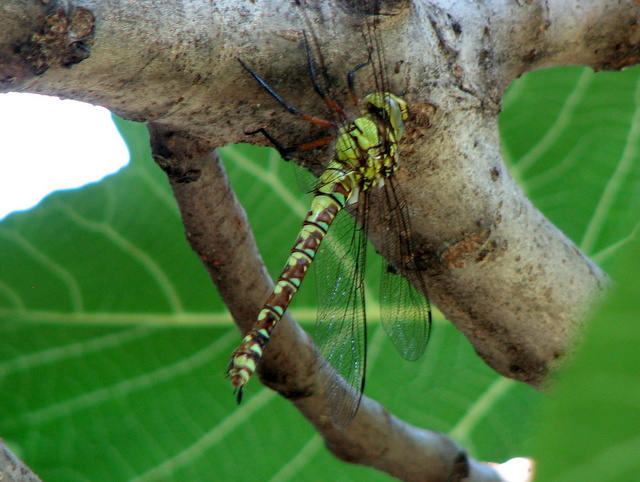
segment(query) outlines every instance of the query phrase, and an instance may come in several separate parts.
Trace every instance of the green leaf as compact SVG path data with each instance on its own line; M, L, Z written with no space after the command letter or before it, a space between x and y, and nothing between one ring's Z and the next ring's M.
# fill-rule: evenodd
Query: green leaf
M150 159L145 126L118 121L132 153L131 165L100 183L79 190L55 193L32 211L11 215L0 224L0 435L46 480L289 480L388 480L388 476L332 459L309 424L288 403L255 381L249 384L242 406L236 406L224 372L229 356L240 337L203 268L186 243L180 219L164 175ZM505 105L502 121L505 148L513 162L513 172L523 187L555 223L602 261L613 262L636 230L638 214L626 208L638 194L630 129L638 71L595 75L579 69L559 69L526 75L514 86ZM454 435L476 458L498 461L526 453L537 407L543 396L526 386L501 378L479 360L464 337L438 316L425 358L413 363L402 361L373 319L366 393L411 423ZM275 276L284 262L309 202L300 197L288 165L269 151L243 146L222 151L230 178L247 212L270 273ZM313 286L307 286L295 302L293 313L308 328L313 327ZM376 280L371 279L368 291L376 293Z
M640 290L638 229L640 213L634 208L640 201L640 87L637 67L622 74L612 72L595 74L585 69L565 69L565 77L559 71L541 72L525 77L511 91L520 108L530 103L530 108L503 116L503 128L525 131L524 126L530 124L531 141L510 149L519 160L514 162L513 172L527 180L524 185L535 203L586 252L608 270L618 285L610 299L592 316L574 356L549 387L551 398L545 400L541 409L533 447L539 480L594 482L636 480L640 469L640 421L636 415L640 400L638 360L640 355L640 329L636 321L640 308L637 294ZM537 76L548 83L531 94L529 87ZM556 103L555 90L567 93L565 103ZM550 114L545 121L543 111Z
M574 67L533 72L516 81L508 92L500 125L504 140L503 151L511 172L536 205L540 209L585 252L603 263L619 243L627 239L639 223L638 211L628 207L640 203L640 173L638 166L637 148L638 144L637 119L638 95L637 91L638 67L625 72L601 72L597 74L588 69Z
M540 480L569 482L573 481L604 482L636 480L640 471L640 420L637 413L640 402L640 390L638 362L640 355L640 325L637 321L640 310L640 277L640 239L636 236L615 258L611 272L618 284L613 294L596 313L587 328L575 358L562 371L552 391L553 398L546 403L540 417L541 422L534 449L537 461Z

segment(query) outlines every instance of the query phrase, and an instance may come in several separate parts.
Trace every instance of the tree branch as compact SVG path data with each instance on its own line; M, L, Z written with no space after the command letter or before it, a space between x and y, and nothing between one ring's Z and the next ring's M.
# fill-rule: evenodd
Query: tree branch
M41 482L41 479L36 475L19 459L15 455L6 445L2 439L0 439L0 480L8 482Z

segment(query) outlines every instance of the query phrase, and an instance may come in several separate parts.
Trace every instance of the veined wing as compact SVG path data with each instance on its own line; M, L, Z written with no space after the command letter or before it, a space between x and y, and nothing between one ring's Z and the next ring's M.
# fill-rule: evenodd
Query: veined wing
M333 423L340 428L347 427L357 412L363 391L366 366L366 331L364 269L366 254L366 238L363 231L346 211L342 211L334 223L318 253L316 267L318 298L318 314L314 337L319 353L322 357L319 374L324 384ZM356 207L364 207L361 202Z
M383 250L392 259L401 261L395 270L385 263L381 278L381 298L380 307L383 327L401 356L408 360L413 361L421 357L425 350L429 338L432 319L430 304L425 296L426 292L425 284L416 262L416 251L411 237L412 233L406 204L400 187L394 175L386 180L384 187L385 202L389 217L390 231L382 240ZM416 287L423 293L419 293Z

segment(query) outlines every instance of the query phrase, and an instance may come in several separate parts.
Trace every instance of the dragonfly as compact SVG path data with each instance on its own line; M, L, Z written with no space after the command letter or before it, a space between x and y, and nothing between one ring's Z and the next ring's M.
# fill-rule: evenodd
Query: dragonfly
M284 148L264 128L248 134L263 133L285 158L293 152L315 149L334 141L333 154L318 180L313 193L313 200L289 256L272 292L250 330L232 354L227 373L235 390L237 402L241 402L243 389L255 371L274 330L302 283L315 258L318 293L318 312L314 337L321 358L319 374L324 383L332 421L339 429L348 426L356 414L364 388L366 365L366 322L364 273L372 196L382 200L383 210L375 210L386 214L389 228L382 238L382 251L401 263L396 266L384 265L381 280L380 308L382 325L398 352L407 360L417 360L424 352L429 338L432 319L431 309L421 271L418 266L407 207L396 177L399 161L399 143L409 117L409 108L402 97L389 92L377 23L375 19L367 28L368 61L352 69L347 76L349 97L360 113L355 119L349 119L347 113L328 93L326 76L321 83L316 72L314 56L306 33L305 40L309 73L315 90L336 119L328 120L303 113L285 101L255 72L242 60L238 59L243 68L284 108L308 122L335 130L333 135L292 148ZM373 70L376 90L358 100L355 87L355 73L369 65ZM345 383L336 383L336 375L340 376Z

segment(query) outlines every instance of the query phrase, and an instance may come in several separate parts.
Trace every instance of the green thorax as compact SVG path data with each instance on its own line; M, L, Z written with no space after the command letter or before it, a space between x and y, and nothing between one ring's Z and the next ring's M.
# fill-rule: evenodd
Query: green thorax
M404 100L392 94L378 92L366 96L362 102L361 116L352 123L340 129L339 137L336 146L336 158L332 164L336 164L348 174L353 176L358 191L367 189L373 186L383 186L385 179L396 169L396 160L397 144L404 131L404 122L408 117L408 109ZM325 175L335 179L335 174L332 169L327 169ZM331 179L321 179L321 183L326 182L331 182Z

